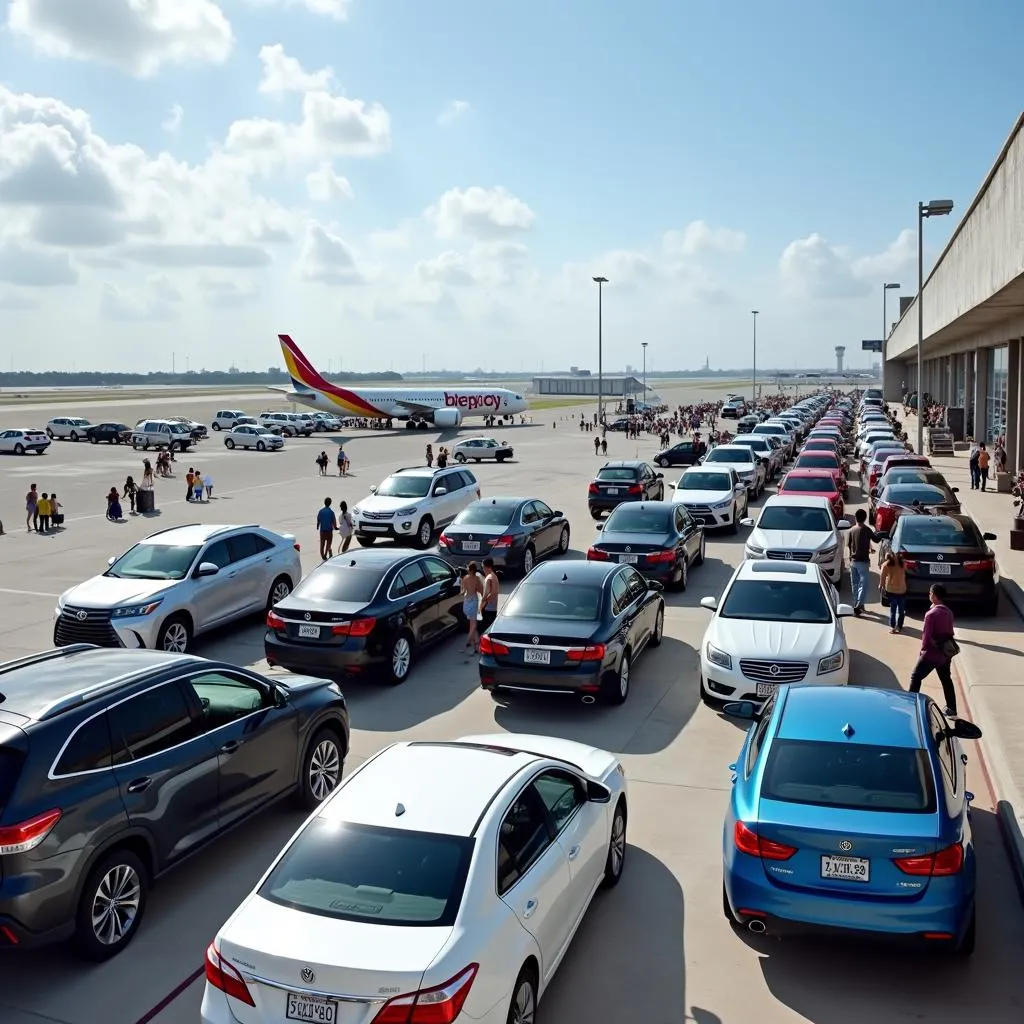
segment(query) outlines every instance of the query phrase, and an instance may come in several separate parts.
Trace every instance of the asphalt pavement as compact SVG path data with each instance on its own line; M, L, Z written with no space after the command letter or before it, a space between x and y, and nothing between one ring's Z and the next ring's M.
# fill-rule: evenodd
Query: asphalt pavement
M1024 1006L1024 918L997 823L982 750L968 743L980 866L978 953L967 963L844 942L782 942L735 931L723 918L720 902L722 821L730 786L729 768L743 739L739 726L700 705L697 651L708 619L699 598L718 594L743 553L740 537L710 536L705 565L693 571L687 592L667 594L666 642L641 656L628 702L619 708L586 707L573 700L493 699L479 689L475 664L454 640L424 658L401 688L346 683L353 727L349 768L396 738L445 738L497 730L544 732L598 744L621 754L631 785L630 845L622 885L596 899L539 1010L548 1024L621 1024L632 1019L654 1024L814 1021L835 1024L1018 1022ZM320 479L314 460L322 448L332 455L336 437L289 440L281 453L228 452L216 434L175 464L176 480L157 480L157 514L113 525L105 520L104 494L130 474L141 476L141 452L60 441L43 457L0 457L2 516L8 535L0 539L0 658L11 658L51 646L54 599L62 590L105 568L106 560L154 530L192 522L260 524L298 535L306 571L317 563L314 517L326 494L353 504L395 467L421 463L424 445L452 438L435 431L357 432L344 435L352 476ZM206 945L302 818L285 807L270 810L182 865L156 886L139 934L124 954L103 965L85 965L62 948L0 957L0 1020L5 1024L196 1024L202 988L201 969ZM533 423L488 432L515 444L515 461L475 467L484 494L534 494L567 514L573 527L571 558L580 558L596 534L586 508L587 482L602 459L593 455L593 434L578 431L576 409L536 410ZM904 636L890 636L876 600L861 619L846 620L853 682L892 688L905 686L916 656L921 610L912 610ZM257 619L202 639L197 652L263 669L261 624ZM30 482L60 495L68 528L46 538L25 531L20 501ZM1017 641L1005 611L999 620L962 619L961 642L988 644L999 631L1007 670L1016 669ZM200 506L184 502L184 473L191 464L213 475L215 499ZM609 457L648 457L657 449L653 438L632 441L609 433ZM706 386L665 392L672 404L718 396ZM209 423L216 404L198 400L174 410ZM137 405L108 408L104 415L133 423L148 411ZM36 421L77 409L35 410Z

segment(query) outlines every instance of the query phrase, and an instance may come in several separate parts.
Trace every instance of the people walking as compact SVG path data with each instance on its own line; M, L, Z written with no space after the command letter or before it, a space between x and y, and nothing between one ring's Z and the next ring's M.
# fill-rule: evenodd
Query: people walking
M972 440L969 455L970 489L977 490L980 486L980 475L979 464L980 446L976 441Z
M115 486L111 488L106 497L107 506L106 517L109 521L116 522L120 522L123 520L122 507L120 503L120 496Z
M351 514L348 509L347 503L344 500L340 502L338 520L338 531L341 544L340 549L340 553L344 554L350 547L354 533L354 523Z
M483 560L484 576L481 600L481 610L479 630L481 634L486 632L496 619L498 608L498 602L500 591L500 582L496 574L493 559L488 557Z
M186 492L185 499L187 502L191 502L195 477L195 472L194 468L190 466L186 475Z
M919 658L911 674L909 689L913 694L919 692L923 681L932 671L936 672L942 686L945 703L945 714L949 717L957 717L957 697L951 674L951 661L959 650L955 640L955 624L952 612L945 603L947 589L941 584L933 584L928 592L931 607L924 617Z
M478 617L482 587L477 565L475 561L470 561L462 578L460 589L463 599L463 612L467 620L468 626L466 650L471 650L475 653L479 653L478 624Z
M36 483L32 483L25 497L26 515L26 526L28 532L38 531L38 506L39 496Z
M337 455L337 464L339 477L347 475L349 468L349 460L345 452L341 443L339 443Z
M876 534L867 524L867 513L862 507L856 511L856 525L850 530L847 540L847 544L850 554L850 566L854 603L854 613L859 616L863 614L870 575L870 564L871 546Z
M208 473L204 473L202 479L206 494L207 501L212 500L212 495L214 483L212 475Z
M978 456L978 466L980 481L980 487L981 491L985 492L989 473L990 455L986 448L985 444L981 443Z
M329 463L329 459L325 450L322 450L315 461L319 469L319 476L327 476L327 468Z
M38 520L38 532L43 533L48 533L50 528L51 514L51 505L48 493L44 491L37 502Z
M58 500L57 494L54 492L49 496L50 506L50 521L53 529L59 529L63 527L64 521L64 515L62 511L63 505Z
M135 515L137 510L136 504L136 500L138 488L134 481L133 476L129 475L126 479L122 492L125 499L129 502L130 514Z
M154 476L153 467L149 459L145 458L143 461L143 473L141 489L154 490Z
M890 550L880 570L879 590L886 595L889 605L890 633L897 634L902 632L905 620L907 585L906 571L902 551L894 551Z
M425 453L426 463L427 467L433 467L434 456L432 446L429 442L426 446Z
M323 505L318 512L316 518L316 524L319 535L319 547L321 559L325 561L333 557L333 542L334 534L338 529L338 524L336 516L331 506L333 500L329 497L325 497Z
M193 481L193 502L202 503L204 493L202 472L197 469L194 474Z

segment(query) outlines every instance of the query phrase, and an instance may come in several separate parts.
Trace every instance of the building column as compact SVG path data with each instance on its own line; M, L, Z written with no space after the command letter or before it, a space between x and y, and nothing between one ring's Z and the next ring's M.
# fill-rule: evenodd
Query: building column
M1020 413L1021 391L1021 339L1011 339L1008 344L1007 363L1008 378L1007 385L1006 449L1007 457L1007 467L1010 472L1016 473L1021 463L1021 453L1019 441L1021 417Z
M979 442L985 442L989 440L985 435L987 427L987 390L989 362L991 358L991 349L981 348L974 351L973 426L973 437Z

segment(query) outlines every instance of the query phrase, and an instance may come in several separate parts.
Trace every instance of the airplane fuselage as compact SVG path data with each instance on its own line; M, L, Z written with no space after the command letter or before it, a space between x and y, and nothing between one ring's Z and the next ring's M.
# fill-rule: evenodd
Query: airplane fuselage
M336 415L400 419L417 418L421 410L425 416L440 410L454 410L461 418L516 415L528 410L528 402L520 395L506 389L488 388L413 389L409 388L346 388L366 406L357 405L343 396L336 396L312 389L308 391L295 389L290 395L295 401L319 410L332 412Z

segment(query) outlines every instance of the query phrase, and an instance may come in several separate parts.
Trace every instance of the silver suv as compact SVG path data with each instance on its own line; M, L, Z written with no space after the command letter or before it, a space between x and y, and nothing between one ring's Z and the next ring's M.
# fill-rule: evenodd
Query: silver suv
M92 425L89 420L79 417L57 417L49 421L46 428L46 432L51 439L68 439L76 442L86 439L88 427Z
M151 648L180 653L190 650L194 636L248 615L267 610L288 595L301 578L299 547L294 536L276 533L258 526L192 525L163 530L141 541L118 558L111 558L105 572L67 590L59 597L55 611L54 642L56 647L83 642L105 647Z
M435 533L451 523L462 510L481 496L479 484L471 471L460 467L433 468L427 467L397 469L352 509L356 539L364 546L372 545L379 537L411 541L423 550L430 546Z
M151 446L157 448L177 449L184 452L196 442L191 430L184 424L165 419L141 420L132 431L131 440L133 448L146 450Z
M269 428L278 427L283 435L295 437L300 435L309 436L313 433L313 427L312 420L307 421L296 414L285 412L268 412L260 413L258 420L260 425Z

